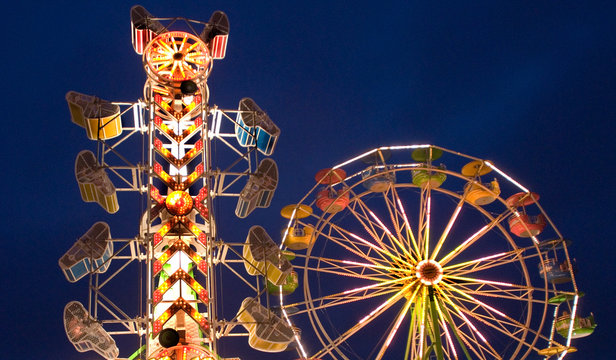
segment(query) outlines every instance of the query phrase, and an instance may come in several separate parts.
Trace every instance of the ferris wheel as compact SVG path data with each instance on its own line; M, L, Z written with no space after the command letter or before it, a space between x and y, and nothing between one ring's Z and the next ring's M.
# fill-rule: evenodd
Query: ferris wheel
M574 275L577 268L567 249L571 241L565 240L538 201L539 195L528 190L489 161L430 145L411 145L378 148L316 174L314 187L296 204L287 206L281 213L289 222L284 234L283 246L295 251L294 268L303 287L303 299L279 297L291 320L306 315L318 341L307 347L318 350L302 356L313 359L385 359L393 357L407 359L522 359L537 356L562 358L575 350L570 339L589 335L595 327L593 316L582 317L577 314L578 291Z

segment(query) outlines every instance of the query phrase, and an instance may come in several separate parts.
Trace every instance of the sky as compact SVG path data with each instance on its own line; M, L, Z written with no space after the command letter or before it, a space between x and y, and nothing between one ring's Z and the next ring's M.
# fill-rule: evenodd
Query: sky
M579 351L568 359L609 359L614 349L610 342L615 318L610 301L616 294L612 275L616 270L610 227L616 219L613 206L616 197L610 181L615 177L613 133L616 129L616 33L613 23L616 6L612 1L474 2L360 1L229 2L206 1L142 2L156 16L182 16L206 21L214 10L223 10L230 17L231 29L226 59L216 62L208 83L213 103L232 109L244 96L252 96L282 130L273 159L278 163L281 179L270 209L259 209L245 221L233 218L234 201L221 205L229 214L219 231L222 237L243 241L250 225L259 224L274 233L284 226L279 213L281 207L298 200L311 189L315 172L378 146L429 143L489 160L541 196L541 204L564 235L574 241L571 250L578 263L577 285L587 294L582 301L582 313L594 312L598 326L593 336L574 342ZM64 335L61 316L64 304L73 299L85 301L88 285L67 283L57 264L58 258L97 220L109 222L113 236L133 237L137 227L136 194L120 194L121 212L111 217L95 205L81 202L72 167L77 152L95 147L71 121L64 96L70 89L114 101L136 101L141 95L146 75L131 45L129 11L133 4L120 1L15 2L4 8L5 38L12 45L5 50L2 94L8 135L2 142L3 165L8 174L2 187L4 260L0 263L4 293L1 299L5 358L95 359L95 353L77 354ZM266 354L251 354L250 359L273 359ZM122 357L131 352L121 349Z

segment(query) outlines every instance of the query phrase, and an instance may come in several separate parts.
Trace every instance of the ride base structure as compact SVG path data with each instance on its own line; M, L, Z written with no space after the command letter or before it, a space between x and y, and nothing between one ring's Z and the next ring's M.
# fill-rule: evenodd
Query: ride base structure
M243 220L258 208L268 208L278 184L278 167L272 158L281 130L251 98L241 98L237 109L227 110L209 104L208 80L215 62L225 58L230 26L226 14L216 10L207 22L178 18L156 18L140 5L131 8L131 34L134 51L141 56L147 77L142 98L135 102L112 102L70 90L66 95L72 122L84 129L88 138L96 142L96 152L85 150L76 155L75 175L83 201L95 202L110 215L119 211L118 192L135 192L142 198L143 210L136 234L130 238L114 238L107 222L95 222L59 260L60 267L69 282L88 281L88 304L71 300L64 309L64 325L69 340L79 352L93 350L105 359L237 359L236 354L222 354L222 342L244 336L252 349L265 353L262 358L341 359L357 358L450 359L523 359L538 356L562 359L574 350L572 339L590 335L596 326L593 316L583 317L577 313L581 293L575 280L576 266L567 249L570 245L538 202L539 197L488 161L432 145L414 145L377 148L316 173L314 187L296 203L284 207L280 213L287 223L276 242L261 225L251 227L244 242L222 241L215 220L229 215L216 213L216 202L236 198L235 216ZM231 315L224 312L221 297L227 289L223 271L246 287L246 296ZM120 352L115 337L134 334L140 339L136 351ZM121 293L130 286L138 290L130 305ZM135 285L127 285L125 272L139 273ZM137 157L134 146L142 146Z

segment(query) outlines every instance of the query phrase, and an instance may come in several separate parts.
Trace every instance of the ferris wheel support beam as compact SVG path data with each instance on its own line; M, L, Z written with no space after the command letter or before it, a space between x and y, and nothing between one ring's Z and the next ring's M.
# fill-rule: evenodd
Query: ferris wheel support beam
M472 359L465 345L464 341L463 341L458 333L457 329L455 326L451 326L451 329L455 336L458 343L462 349L465 355L467 360L472 360ZM445 305L441 305L437 304L437 307L439 310L439 314L442 314L449 324L455 324L449 313L446 308L444 311L439 309L440 307Z
M430 311L432 319L432 327L436 352L438 360L443 360L443 351L441 342L441 338L438 318L438 314L436 310L436 302L434 296L434 290L431 285L428 289L429 295Z

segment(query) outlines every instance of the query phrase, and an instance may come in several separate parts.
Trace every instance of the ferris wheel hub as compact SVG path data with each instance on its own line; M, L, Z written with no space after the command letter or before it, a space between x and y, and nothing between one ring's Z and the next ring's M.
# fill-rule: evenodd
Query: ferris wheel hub
M442 279L443 275L443 270L440 264L433 260L422 260L415 266L416 272L416 277L425 285L434 285L438 283Z

